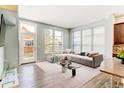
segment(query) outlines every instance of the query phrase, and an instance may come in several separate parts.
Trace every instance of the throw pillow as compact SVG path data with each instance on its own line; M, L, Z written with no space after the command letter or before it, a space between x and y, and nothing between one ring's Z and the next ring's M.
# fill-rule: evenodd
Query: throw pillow
M89 57L95 57L93 56L98 55L98 53L93 53L95 54L89 54Z
M81 56L85 56L85 52L81 52L80 54Z
M90 52L89 52L87 56L90 57L95 57L93 56L100 54L98 52L92 51Z

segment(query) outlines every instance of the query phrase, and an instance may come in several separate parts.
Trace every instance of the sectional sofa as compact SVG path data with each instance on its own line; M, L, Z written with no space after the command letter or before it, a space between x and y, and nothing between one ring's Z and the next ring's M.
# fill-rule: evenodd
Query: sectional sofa
M103 60L103 55L101 54L97 55L96 55L93 57L84 56L78 55L74 55L68 56L68 59L74 62L84 65L89 66L94 68L99 67L101 63Z
M60 61L61 58L66 58L71 61L77 63L91 67L95 68L100 66L100 65L103 60L103 55L101 54L94 55L93 57L85 56L74 54L57 54L51 57L49 57L47 61L54 63L55 62Z
M95 55L92 57L85 56L73 54L59 54L60 57L67 57L68 60L78 63L84 65L89 66L94 68L99 67L101 63L103 60L103 55L101 54Z

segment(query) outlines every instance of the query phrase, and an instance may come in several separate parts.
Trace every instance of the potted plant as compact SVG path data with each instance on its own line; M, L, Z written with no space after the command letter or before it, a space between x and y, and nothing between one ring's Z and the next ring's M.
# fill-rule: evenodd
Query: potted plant
M120 53L117 55L117 58L121 59L121 63L124 64L124 51Z

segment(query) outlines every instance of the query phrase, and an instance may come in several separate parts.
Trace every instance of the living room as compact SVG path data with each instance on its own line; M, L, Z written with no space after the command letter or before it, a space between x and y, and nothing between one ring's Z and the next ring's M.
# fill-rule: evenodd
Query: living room
M1 73L0 79L4 82L0 82L1 87L14 87L25 88L29 87L31 88L35 87L40 88L80 88L84 88L88 87L92 88L119 87L123 87L123 82L117 81L113 87L111 84L110 75L103 72L107 72L104 68L102 63L110 63L105 59L112 59L113 55L114 35L114 24L123 23L123 14L124 6L100 6L96 5L94 6L90 5L70 6L33 6L13 5L4 6L0 5L0 13L2 17L1 26L1 30L4 25L6 25L5 36L5 40L3 40L3 35L2 33L1 49L1 55L4 55L3 59L0 59L5 62L0 64L3 69L0 70L0 75ZM10 79L4 79L7 75ZM122 52L121 50L115 57ZM118 61L121 59L115 59ZM7 74L6 76L2 74ZM116 76L121 76L117 74Z

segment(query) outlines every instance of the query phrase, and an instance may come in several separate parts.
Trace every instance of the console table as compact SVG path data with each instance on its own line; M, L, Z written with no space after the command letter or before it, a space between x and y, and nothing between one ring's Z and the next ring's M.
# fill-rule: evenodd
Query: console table
M123 85L124 88L124 83L122 82L123 80L124 82L124 66L122 63L121 65L121 60L117 59L118 58L115 58L111 59L105 59L104 62L103 61L100 67L100 71L104 73L106 73L112 75L111 80L111 87L113 87L113 78L115 77L117 77L121 80L121 82ZM119 82L120 82L120 81L119 80Z

